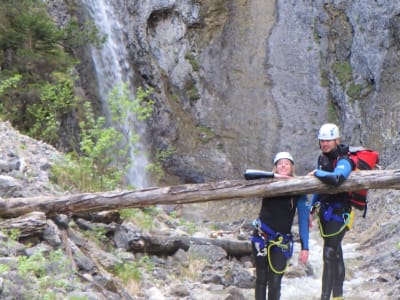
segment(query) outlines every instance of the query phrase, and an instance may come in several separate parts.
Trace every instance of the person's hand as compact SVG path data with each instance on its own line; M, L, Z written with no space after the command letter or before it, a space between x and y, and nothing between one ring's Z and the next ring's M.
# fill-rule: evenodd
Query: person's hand
M282 178L287 179L292 178L292 176L279 174L280 173L274 173L274 178Z
M311 212L309 215L309 229L313 228L313 215Z
M318 169L315 169L313 170L306 174L308 175L305 176L314 176L314 175L317 170Z
M299 262L303 264L306 264L308 260L309 252L308 250L301 250L299 256Z

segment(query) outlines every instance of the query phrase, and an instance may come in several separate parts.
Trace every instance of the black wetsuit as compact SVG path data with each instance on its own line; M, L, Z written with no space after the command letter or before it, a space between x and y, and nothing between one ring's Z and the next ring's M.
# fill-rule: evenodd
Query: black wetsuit
M299 225L302 250L308 249L308 221L309 209L306 205L307 198L304 196L297 197L283 196L285 197L263 198L261 210L259 216L259 220L275 232L285 235L290 236L294 217L297 207L299 216ZM281 250L274 246L271 247L270 255L271 257L259 255L259 251L256 247L256 243L252 241L254 260L255 258L256 274L255 299L260 300L265 300L267 287L268 287L268 300L275 300L280 299L281 280L283 275L282 271L286 268L288 257L285 256ZM257 229L253 233L254 237L261 238ZM269 259L272 265L272 269L269 263Z
M323 257L323 268L322 283L321 300L329 300L332 292L333 297L343 297L343 284L345 276L345 267L344 263L341 243L347 230L343 216L351 212L351 207L347 193L339 193L337 194L326 194L314 195L312 203L320 202L319 219L322 231L321 233L324 240ZM315 176L324 182L333 185L338 186L344 182L350 174L352 167L352 161L346 156L341 153L347 153L347 149L345 145L339 145L335 151L327 154L321 154L318 160L318 171L316 171Z

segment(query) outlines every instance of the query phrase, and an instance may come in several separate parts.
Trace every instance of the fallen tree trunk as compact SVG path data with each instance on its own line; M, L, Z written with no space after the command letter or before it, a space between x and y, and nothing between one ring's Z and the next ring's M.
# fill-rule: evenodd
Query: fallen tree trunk
M190 241L195 244L205 245L209 245L211 244L215 246L218 246L225 250L227 254L227 256L234 257L239 257L251 255L252 248L251 243L250 241L240 241L228 239L218 239L202 238L192 237L191 236Z
M204 245L213 245L221 248L225 251L227 256L234 257L240 257L250 255L252 250L250 241L239 241L231 239L205 238L182 236L145 235L136 237L138 238L134 241L130 241L128 250L135 253L140 252L155 255L159 255L170 256L175 254L180 249L181 249L187 252L191 244Z
M334 187L324 184L313 176L301 176L291 179L280 179L240 180L223 181L198 184L191 184L157 188L149 188L141 190L97 193L87 193L64 196L2 199L0 203L0 217L12 217L26 214L33 211L41 211L50 216L61 213L91 212L150 206L158 204L162 205L195 203L213 201L251 198L265 196L269 197L287 195L318 193L328 193L332 194L345 191L353 191L363 189L400 189L400 170L378 170L374 171L367 171L353 172L345 183L338 187Z
M42 234L45 229L46 229L47 225L46 215L41 212L32 212L28 214L18 217L19 218L8 219L0 222L0 230L11 234L13 229L18 231L18 238L28 237L29 236Z

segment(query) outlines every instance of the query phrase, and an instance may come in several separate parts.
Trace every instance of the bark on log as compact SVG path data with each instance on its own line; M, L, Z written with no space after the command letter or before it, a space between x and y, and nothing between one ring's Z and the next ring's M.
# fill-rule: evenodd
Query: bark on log
M240 241L228 239L218 239L202 238L190 237L191 242L196 244L207 245L211 244L215 246L218 246L225 250L227 254L227 256L233 257L237 257L239 258L243 256L251 255L252 251L252 247L250 241Z
M175 254L180 249L186 251L190 248L190 244L205 245L212 245L220 247L225 250L227 256L234 257L239 257L246 256L251 254L251 243L248 241L239 241L231 239L221 239L203 238L183 236L146 235L136 237L138 239L130 241L128 251L132 251L135 253L140 252L155 255L159 255L170 256Z
M400 170L376 170L374 171L365 171L353 172L348 179L339 187L333 187L322 183L316 178L312 176L300 176L289 180L284 179L237 180L214 182L199 184L191 184L157 188L148 188L144 190L78 194L59 197L45 197L1 199L0 204L0 217L12 217L22 215L34 211L41 211L50 216L61 213L90 212L149 206L159 204L163 205L195 203L213 201L251 198L265 196L269 197L287 195L318 193L328 193L332 194L345 191L351 191L363 189L400 189Z
M182 237L176 236L176 237L156 235L142 235L144 236L139 236L137 240L131 241L127 250L135 252L140 252L149 254L154 255L162 255L169 256L173 255L180 249L187 251L190 246L190 240L186 237Z
M8 219L0 222L0 230L10 232L13 230L18 230L18 238L22 238L31 236L36 235L40 235L45 229L47 225L46 215L42 212L33 212L26 215L21 216L17 218Z

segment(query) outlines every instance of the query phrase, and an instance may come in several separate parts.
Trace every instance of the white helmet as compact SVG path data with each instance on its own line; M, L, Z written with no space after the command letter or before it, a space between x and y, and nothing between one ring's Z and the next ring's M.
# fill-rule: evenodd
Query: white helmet
M275 165L279 160L284 159L286 159L290 160L294 165L294 160L290 153L286 152L280 152L276 154L274 159L273 162Z
M318 139L321 140L332 140L336 139L340 137L338 127L334 124L328 123L323 125L322 125L320 129L319 128Z

